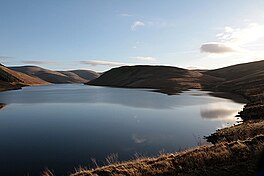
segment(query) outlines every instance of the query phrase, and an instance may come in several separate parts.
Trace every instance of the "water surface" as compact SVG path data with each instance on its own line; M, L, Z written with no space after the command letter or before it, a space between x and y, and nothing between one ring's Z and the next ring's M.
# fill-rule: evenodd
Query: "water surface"
M94 166L90 159L96 159L100 165L108 155L117 154L120 161L132 159L136 153L148 156L156 156L160 151L173 152L195 146L199 143L205 141L200 138L213 132L217 129L235 124L237 112L242 109L243 104L227 99L210 96L209 92L194 90L188 91L179 95L171 96L159 93L137 89L128 89L96 87L81 85L50 85L31 87L26 87L21 90L17 90L0 93L0 103L7 104L0 112L0 175L37 175L46 167L53 169L57 175L65 175L79 166Z

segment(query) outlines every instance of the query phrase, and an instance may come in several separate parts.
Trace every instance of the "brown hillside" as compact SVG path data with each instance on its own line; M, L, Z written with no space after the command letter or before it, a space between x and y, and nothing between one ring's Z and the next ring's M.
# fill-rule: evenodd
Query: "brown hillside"
M202 75L198 72L194 71L191 71L179 68L163 66L125 66L117 68L112 69L106 72L98 78L87 83L90 85L109 86L118 87L141 88L147 88L164 90L168 89L173 90L193 88L200 88L199 80Z
M2 65L0 65L0 71L1 75L0 77L2 81L12 83L18 82L27 85L32 85L47 84L47 82L35 77L30 76L26 74L16 71L10 69Z
M97 77L93 72L88 70L86 72L85 70L81 71L80 72L83 75L79 76L79 71L80 70L68 71L54 71L50 70L35 66L21 66L19 67L9 67L12 69L16 71L22 72L28 75L30 75L39 78L48 82L57 84L68 83L85 83L92 79L96 78ZM88 73L91 73L90 77L91 79L86 79L87 75L89 76Z
M32 85L36 85L47 84L49 83L38 78L27 75L23 73L12 70L0 64L0 91L18 89L22 87L20 86Z
M89 81L97 78L101 75L100 74L96 72L89 70L71 70L70 72L77 74L78 76L84 79Z
M54 71L53 71L39 67L35 66L22 66L20 67L10 67L10 69L24 73L28 75L34 76L51 83L71 83L72 81L65 75L61 73Z

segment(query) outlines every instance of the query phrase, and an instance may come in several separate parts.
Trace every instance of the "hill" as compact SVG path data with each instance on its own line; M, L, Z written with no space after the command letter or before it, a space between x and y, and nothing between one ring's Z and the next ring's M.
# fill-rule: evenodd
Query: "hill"
M47 84L49 83L45 81L35 77L30 76L26 74L12 70L8 68L1 64L0 65L0 91L7 90L17 89L21 87L21 86L32 85L36 85Z
M92 71L87 70L83 70L63 71L54 71L50 70L35 66L22 66L18 67L10 67L10 69L24 73L31 76L39 78L48 82L57 84L66 83L85 83L93 79L98 77L98 74ZM90 79L85 79L88 78Z
M140 65L138 66L125 66L117 68L114 68L102 74L100 77L89 82L87 84L91 85L106 86L120 87L133 88L145 88L156 89L159 91L170 94L177 93L183 90L194 88L202 88L202 82L210 82L215 83L219 79L209 75L203 75L200 71L188 70L180 68L167 66L152 66Z
M56 71L65 75L66 75L74 80L79 80L80 83L85 83L91 80L98 78L100 75L100 74L90 70L72 70L68 71Z
M89 70L71 70L69 71L78 75L78 76L82 78L90 81L91 80L98 78L100 75L99 73Z
M146 88L164 90L170 89L177 91L180 87L184 87L184 89L189 89L188 83L191 79L192 83L199 78L200 74L196 72L190 71L183 69L173 67L159 66L122 66L124 67L114 68L106 72L98 78L89 82L90 83L86 83L90 85L109 86L117 87L136 88ZM198 83L195 87L199 87ZM181 80L185 83L180 83Z

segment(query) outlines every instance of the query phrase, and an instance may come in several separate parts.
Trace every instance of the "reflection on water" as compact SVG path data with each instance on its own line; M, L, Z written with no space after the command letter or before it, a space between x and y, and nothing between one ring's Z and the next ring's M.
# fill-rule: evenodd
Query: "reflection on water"
M232 103L226 102L220 102L216 104L209 104L203 107L201 107L200 113L202 117L202 118L209 119L224 119L229 120L234 123L234 118L238 113L239 108L241 107L240 104L235 104L231 102Z
M212 103L215 102L216 98L193 98L194 95L198 96L208 95L208 92L194 91L196 90L184 92L184 96L178 96L177 98L162 94L148 91L143 91L139 89L106 88L104 87L89 87L85 85L80 85L48 85L32 87L24 87L23 91L19 90L15 90L6 92L2 92L0 95L0 101L7 104L28 104L51 103L93 103L115 104L139 108L162 109L169 109L181 106L189 106ZM225 99L218 99L218 101L222 101Z
M197 142L194 136L202 137L211 133L221 127L234 124L236 120L235 115L244 105L240 103L236 103L231 100L209 96L207 92L194 90L185 92L179 95L171 96L144 90L95 87L80 85L45 85L47 86L29 87L18 90L0 93L0 101L8 105L0 111L0 138L2 142L0 146L0 175L38 175L41 170L46 167L51 168L59 175L66 174L79 166L92 166L91 158L95 158L99 163L112 153L117 153L120 160L127 160L132 158L135 153L151 156L156 155L160 151L173 152L183 148L196 146Z

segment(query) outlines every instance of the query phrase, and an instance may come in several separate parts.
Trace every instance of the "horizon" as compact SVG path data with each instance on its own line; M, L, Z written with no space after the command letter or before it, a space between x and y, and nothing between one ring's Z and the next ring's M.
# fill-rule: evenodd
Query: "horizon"
M179 67L171 65L153 65L147 64L131 65L127 65L115 66L110 68L103 71L97 71L90 69L85 68L81 68L63 69L50 69L40 65L11 65L9 66L3 65L9 68L16 67L38 67L49 70L54 71L65 71L82 70L86 70L93 71L97 73L103 73L108 71L114 68L117 68L125 66L154 66L169 67L173 67L182 69L191 70L215 70L224 68L238 65L243 64L251 63L255 62L259 62L264 61L263 59L259 60L256 60L248 62L246 62L235 64L225 66L211 69L207 69L197 68L191 68ZM0 64L2 64L1 62Z
M113 1L92 1L80 0L36 1L30 0L21 2L17 0L3 0L0 7L0 21L1 25L0 32L1 41L0 46L0 62L7 66L13 66L32 65L54 70L86 69L101 72L124 65L159 65L172 66L189 69L214 69L242 63L264 60L264 53L261 49L264 45L264 2L260 0L246 1L230 1L212 2L208 0L201 2L186 1L182 2L170 1L165 2L148 0L130 2L117 0Z

